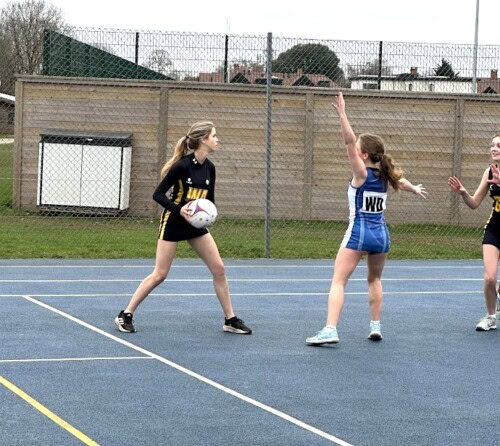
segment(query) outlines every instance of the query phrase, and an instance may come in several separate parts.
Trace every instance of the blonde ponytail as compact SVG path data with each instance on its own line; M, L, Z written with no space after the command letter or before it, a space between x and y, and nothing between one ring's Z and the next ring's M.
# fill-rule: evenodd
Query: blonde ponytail
M175 147L173 156L170 160L166 162L161 171L161 177L164 178L173 164L174 164L184 156L188 153L188 149L187 144L188 136L185 136L179 139Z

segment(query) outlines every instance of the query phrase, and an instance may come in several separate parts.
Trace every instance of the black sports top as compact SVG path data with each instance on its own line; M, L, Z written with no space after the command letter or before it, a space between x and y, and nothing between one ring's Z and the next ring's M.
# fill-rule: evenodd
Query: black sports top
M206 198L215 204L215 187L216 173L214 164L207 158L201 165L198 161L193 153L184 156L171 167L164 178L157 187L153 194L153 199L174 215L180 215L180 209L189 201L200 198ZM172 188L170 196L165 195Z
M494 228L500 228L500 186L496 184L490 183L489 188L489 193L493 200L493 204L492 211L486 223L486 227L488 226ZM488 179L492 179L492 173L490 168L489 172Z

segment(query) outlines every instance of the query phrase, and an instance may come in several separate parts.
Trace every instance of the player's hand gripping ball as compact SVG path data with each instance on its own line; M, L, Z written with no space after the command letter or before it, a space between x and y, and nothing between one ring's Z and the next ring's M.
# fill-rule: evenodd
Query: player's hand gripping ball
M214 224L216 220L217 216L217 210L214 204L210 200L206 199L198 199L190 202L188 208L190 215L190 224L196 228L200 229L205 228Z

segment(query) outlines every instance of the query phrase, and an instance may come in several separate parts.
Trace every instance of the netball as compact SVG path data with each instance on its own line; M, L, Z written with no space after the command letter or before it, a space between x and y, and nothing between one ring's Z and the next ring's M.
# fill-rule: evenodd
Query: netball
M190 220L190 224L196 228L200 229L205 228L214 224L216 220L217 216L217 211L216 207L210 200L206 199L198 199L190 202L189 207L190 214L191 216Z

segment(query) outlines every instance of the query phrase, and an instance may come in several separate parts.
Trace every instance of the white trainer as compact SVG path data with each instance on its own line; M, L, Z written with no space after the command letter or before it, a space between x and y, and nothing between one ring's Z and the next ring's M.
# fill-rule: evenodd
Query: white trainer
M495 317L491 317L487 315L486 316L482 318L479 322L476 327L476 331L485 331L494 330L497 328L496 319Z
M338 334L336 328L329 328L325 327L314 336L306 339L306 344L309 345L335 344L339 342Z
M375 341L376 341L382 340L381 328L381 324L378 322L372 322L374 321L370 322L370 333L368 337L368 339Z

